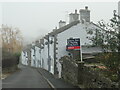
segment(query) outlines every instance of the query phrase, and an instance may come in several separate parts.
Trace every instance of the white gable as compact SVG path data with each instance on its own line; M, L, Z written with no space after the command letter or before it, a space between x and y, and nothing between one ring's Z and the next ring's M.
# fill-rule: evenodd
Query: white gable
M87 34L88 29L89 30L92 30L94 34L96 27L97 29L100 28L96 26L91 23L90 24L88 23L84 24L78 23L78 24L62 32L57 35L58 45L58 57L57 55L58 59L59 59L65 55L68 55L68 52L66 51L67 39L72 38L70 37L75 38L80 38L81 40L81 44L82 46L86 45L90 44L89 45L93 44L91 42L87 37L94 36L92 35ZM90 51L86 50L88 51L82 50L85 52L89 52L87 53L91 52L93 51ZM91 50L93 49L88 49Z

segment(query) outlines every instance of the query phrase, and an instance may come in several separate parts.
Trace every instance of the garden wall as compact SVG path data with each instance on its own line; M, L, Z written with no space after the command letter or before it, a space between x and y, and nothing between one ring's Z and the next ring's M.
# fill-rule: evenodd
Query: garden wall
M95 70L90 67L85 66L84 63L79 63L73 60L69 57L67 56L65 56L60 59L61 60L62 68L62 78L66 81L73 84L73 85L77 86L82 85L86 88L117 88L118 86L118 84L113 82L111 82L111 80L107 78L106 78L102 75L100 71Z

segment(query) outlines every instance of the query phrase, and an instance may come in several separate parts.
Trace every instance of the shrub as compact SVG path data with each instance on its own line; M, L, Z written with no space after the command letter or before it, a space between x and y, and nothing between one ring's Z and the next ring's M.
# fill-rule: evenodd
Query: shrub
M15 69L17 69L13 67L16 67L17 67L18 63L19 65L19 60L20 54L18 53L13 54L13 53L3 51L2 56L2 67L3 71L12 71L13 68Z
M98 60L106 66L108 70L107 74L108 78L109 76L111 80L114 81L118 81L119 73L117 72L120 72L119 68L120 66L119 54L117 53L104 53L102 54L98 54L100 55L96 56L97 61Z

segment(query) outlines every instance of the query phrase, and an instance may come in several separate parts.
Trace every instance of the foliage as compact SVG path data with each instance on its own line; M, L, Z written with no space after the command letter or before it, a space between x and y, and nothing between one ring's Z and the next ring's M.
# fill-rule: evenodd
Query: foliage
M91 41L94 47L95 46L99 46L103 48L104 52L118 52L116 51L120 52L120 19L119 21L120 17L118 19L117 16L115 13L115 12L114 10L114 15L112 19L109 20L111 21L107 23L103 20L102 20L98 22L98 27L99 25L100 29L96 29L92 30L95 32L91 35L90 33L87 33L91 36L87 39L91 40ZM90 29L89 31L91 31Z
M120 65L120 60L118 60L119 55L117 54L119 53L105 53L101 54L100 53L97 57L96 55L96 60L97 60L101 61L99 62L102 63L106 66L108 71L106 71L107 78L108 77L110 77L112 81L117 81L118 79L119 74L118 73Z
M6 68L9 69L13 67L18 65L19 64L19 60L20 54L22 47L22 36L20 30L17 28L10 27L6 25L2 25L2 28L0 30L0 34L2 41L2 68L5 68L6 71Z
M13 54L17 57L20 57L21 55L21 53L19 52Z
M108 69L114 73L117 73L118 68L119 70L120 60L118 60L118 55L119 57L118 53L102 53L104 54L100 54L99 56L96 56L96 59L103 63Z
M120 55L119 57L120 53L120 15L119 17L116 13L116 11L114 11L113 18L109 20L111 21L107 23L103 20L99 21L98 24L101 29L95 29L93 34L94 34L93 36L88 39L91 40L93 45L95 46L99 46L102 47L102 48L104 52L104 53L99 55L99 56L96 57L98 61L99 60L102 63L107 67L109 72L110 72L110 75L109 76L114 80L118 79L120 72Z
M0 35L2 39L2 47L3 51L9 52L12 53L16 53L21 51L22 47L22 38L23 40L21 33L19 29L17 28L10 27L6 25L2 25L2 28L0 30Z

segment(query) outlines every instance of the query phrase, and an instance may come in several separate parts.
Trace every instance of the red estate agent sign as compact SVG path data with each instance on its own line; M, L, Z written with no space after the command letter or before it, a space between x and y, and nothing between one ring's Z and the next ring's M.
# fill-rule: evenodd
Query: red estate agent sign
M79 50L80 48L80 46L74 46L70 47L67 47L68 50L75 49L75 50Z
M80 50L81 46L80 48L80 39L78 38L72 39L74 38L69 38L71 39L67 39L67 45L66 49L69 50Z
M75 39L71 38L69 39L67 39L67 44L66 49L67 51L72 50L79 50L80 54L81 63L82 61L83 63L82 56L82 50L80 42L80 38L73 38Z

